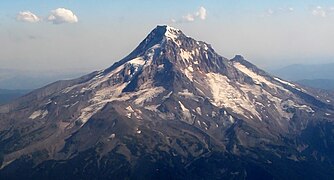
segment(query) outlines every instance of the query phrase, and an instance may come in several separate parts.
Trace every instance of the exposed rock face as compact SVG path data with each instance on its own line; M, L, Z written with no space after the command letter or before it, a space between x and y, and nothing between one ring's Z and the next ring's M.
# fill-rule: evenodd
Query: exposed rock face
M186 36L179 30L166 26L158 26L143 40L137 48L126 57L105 70L95 72L75 80L57 82L35 91L12 103L0 107L0 178L29 179L61 178L102 179L141 179L182 179L186 178L207 179L235 178L240 179L283 179L304 178L309 179L334 177L334 121L333 97L307 89L272 76L261 70L240 56L229 60L217 54L210 45Z

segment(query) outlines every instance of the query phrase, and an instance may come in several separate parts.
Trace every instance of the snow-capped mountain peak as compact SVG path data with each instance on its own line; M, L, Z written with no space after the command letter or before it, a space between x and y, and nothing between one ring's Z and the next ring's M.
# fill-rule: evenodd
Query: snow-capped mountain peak
M22 167L15 164L26 163L32 168L57 167L57 163L79 164L93 169L107 167L102 172L114 172L108 170L118 167L134 168L138 171L145 161L155 165L153 173L158 172L156 167L181 167L182 171L191 174L189 170L200 167L196 161L202 158L210 158L215 153L224 159L226 154L233 157L231 163L244 155L257 159L245 159L232 170L227 166L220 169L214 168L214 172L233 174L243 163L261 162L261 168L266 168L274 157L278 156L277 161L282 161L282 157L288 157L296 163L313 157L328 146L333 148L326 148L331 152L334 147L328 143L316 151L310 150L300 156L304 149L310 147L303 138L293 139L301 134L306 136L303 131L322 119L327 128L328 120L333 120L333 98L301 87L296 84L272 76L249 62L239 55L230 60L218 55L210 45L187 36L180 30L165 25L156 27L148 35L130 54L107 69L95 72L74 80L60 81L35 91L10 104L0 107L0 147L5 150L0 152L0 171L8 167L10 172L16 172L10 168ZM241 179L252 173L252 169L243 169ZM104 161L104 157L109 155L117 160ZM87 162L94 161L97 156L98 161L87 166ZM321 127L327 134L333 130ZM167 162L176 164L154 164L158 162ZM324 155L315 158L328 160ZM44 166L31 166L34 162ZM216 167L214 162L207 167ZM129 171L121 171L125 176ZM25 158L32 157L32 162ZM46 168L50 172L54 168ZM37 171L27 170L27 173ZM274 151L267 151L276 147ZM117 164L111 166L109 162ZM87 160L86 156L93 158Z
M174 41L176 41L176 40L179 34L180 35L182 32L180 30L167 25L166 26L162 26L166 28L165 36L168 38L169 38Z

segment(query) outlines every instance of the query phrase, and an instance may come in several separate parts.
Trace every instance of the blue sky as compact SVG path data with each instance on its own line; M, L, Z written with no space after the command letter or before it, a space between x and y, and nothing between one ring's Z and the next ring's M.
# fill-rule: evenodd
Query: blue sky
M334 2L317 0L295 1L279 0L204 0L200 1L180 0L159 1L147 0L138 1L130 0L81 0L56 0L52 1L44 0L5 0L0 2L0 67L36 70L47 69L64 71L74 69L89 71L107 67L128 54L157 24L168 24L180 29L186 34L198 40L202 40L211 44L218 53L228 58L232 58L236 54L241 54L257 65L264 68L270 68L297 63L329 63L334 61Z

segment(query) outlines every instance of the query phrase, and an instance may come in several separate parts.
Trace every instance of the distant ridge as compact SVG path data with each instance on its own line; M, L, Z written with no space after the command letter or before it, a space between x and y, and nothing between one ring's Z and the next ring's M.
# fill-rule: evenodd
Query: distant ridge
M334 63L329 63L331 64L309 64L311 65L303 64L296 64L287 66L277 70L273 70L272 73L280 77L293 81L308 79L312 80L313 79L334 79Z

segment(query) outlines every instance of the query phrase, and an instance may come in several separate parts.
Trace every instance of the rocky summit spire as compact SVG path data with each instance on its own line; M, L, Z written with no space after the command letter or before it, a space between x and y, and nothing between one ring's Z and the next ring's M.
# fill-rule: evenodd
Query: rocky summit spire
M171 27L167 25L159 25L151 31L147 36L140 44L140 45L137 47L141 49L145 48L149 48L156 44L161 44L165 43L166 40L169 40L176 41L178 37L184 35L181 30Z

